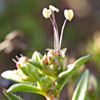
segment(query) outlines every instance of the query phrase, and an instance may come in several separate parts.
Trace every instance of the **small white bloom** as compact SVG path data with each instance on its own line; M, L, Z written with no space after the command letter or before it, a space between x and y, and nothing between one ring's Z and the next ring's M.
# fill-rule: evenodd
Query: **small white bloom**
M43 15L46 19L50 17L52 13L50 9L44 8L42 13Z
M53 11L54 13L54 11L59 12L59 9L51 5L49 5L49 9Z
M71 21L74 15L74 13L72 9L68 10L66 10L68 9L64 10L64 15L67 20Z

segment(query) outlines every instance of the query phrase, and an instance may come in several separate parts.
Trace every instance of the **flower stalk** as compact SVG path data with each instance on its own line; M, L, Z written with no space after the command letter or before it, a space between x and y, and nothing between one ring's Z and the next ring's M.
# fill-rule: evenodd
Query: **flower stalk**
M62 40L63 36L64 29L67 21L67 19L65 19L65 20L62 27L61 32L60 39L59 50L61 49Z

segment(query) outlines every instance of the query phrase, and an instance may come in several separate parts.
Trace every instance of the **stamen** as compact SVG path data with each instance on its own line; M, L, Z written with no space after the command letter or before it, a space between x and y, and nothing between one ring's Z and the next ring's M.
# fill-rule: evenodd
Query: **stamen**
M11 60L15 63L16 63L18 62L14 59Z
M58 29L57 22L56 23L54 12L52 12L52 15L55 27L58 33Z
M64 30L67 20L66 18L65 20L62 27L61 31L60 40L59 49L59 51L61 47L63 34Z
M53 20L50 16L50 20L53 26L54 34L54 48L56 51L57 47L57 43L56 38L57 36L56 35L57 31Z
M58 51L59 49L59 36L58 27L55 19L54 12L52 12L52 16L54 25L54 49Z
M20 54L21 57L24 57L22 56L24 55Z
M50 15L50 20L53 26L54 27L55 27L54 24L53 20Z
M19 60L19 57L18 56L14 56L18 59L16 60Z

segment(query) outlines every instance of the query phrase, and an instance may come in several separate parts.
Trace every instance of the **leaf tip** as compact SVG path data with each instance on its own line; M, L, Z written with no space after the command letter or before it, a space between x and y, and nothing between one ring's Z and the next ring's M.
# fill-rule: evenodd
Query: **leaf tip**
M92 55L93 54L90 54L86 56L90 58Z
M91 54L87 55L91 57L93 55Z

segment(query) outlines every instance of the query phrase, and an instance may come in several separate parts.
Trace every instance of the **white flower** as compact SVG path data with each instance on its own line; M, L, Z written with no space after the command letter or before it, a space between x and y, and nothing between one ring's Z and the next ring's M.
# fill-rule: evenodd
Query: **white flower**
M49 9L53 11L54 13L54 11L59 12L59 9L51 5L49 5Z
M50 9L44 8L42 13L43 15L46 19L50 17L52 13Z
M74 13L72 9L68 10L66 10L68 9L64 10L64 15L67 20L71 21L74 15Z

